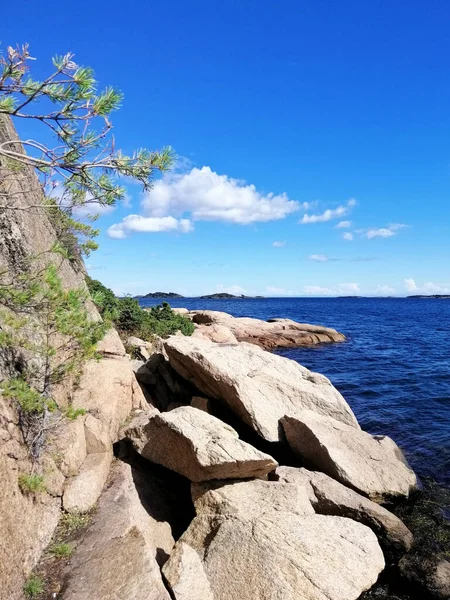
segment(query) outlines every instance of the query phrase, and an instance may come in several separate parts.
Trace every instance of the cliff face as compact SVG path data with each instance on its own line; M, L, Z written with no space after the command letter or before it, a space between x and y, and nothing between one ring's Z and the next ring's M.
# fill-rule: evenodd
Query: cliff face
M111 332L100 347L106 359L88 363L75 390L68 381L58 391L58 400L66 407L70 398L70 404L87 412L74 420L62 418L48 432L48 440L38 464L32 464L19 424L19 416L13 403L0 395L0 597L10 600L23 599L23 583L49 542L60 518L62 508L88 509L95 503L107 476L112 456L112 444L116 438L120 422L126 418L134 403L138 407L142 400L122 344L116 332ZM42 189L33 169L25 165L3 160L0 164L0 273L7 271L10 280L28 271L30 257L40 256L33 260L33 268L46 266L50 258L48 251L56 240L55 231L42 205ZM63 260L59 268L59 275L65 290L85 286L83 264ZM44 478L45 491L38 493L24 493L19 486L20 474L41 473ZM0 144L11 141L16 142L15 151L24 152L10 119L0 115ZM14 367L7 352L0 351L0 379L14 375ZM93 321L100 318L94 306L89 302L88 310ZM112 401L104 403L102 393L106 393Z
M26 165L0 159L0 270L7 268L12 274L22 272L26 265L26 260L32 256L45 252L50 248L56 240L54 229L41 206L42 198L42 188L32 168ZM82 266L77 271L69 261L64 261L60 269L60 274L63 284L69 288L79 287L84 284L84 275ZM0 145L6 142L14 142L19 138L10 119L0 114ZM16 152L24 152L21 144L17 143L13 146Z

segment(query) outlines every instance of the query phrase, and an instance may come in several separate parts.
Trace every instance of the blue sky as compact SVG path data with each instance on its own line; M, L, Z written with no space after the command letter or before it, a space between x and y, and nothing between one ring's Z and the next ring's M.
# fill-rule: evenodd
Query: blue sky
M48 73L51 55L73 51L77 63L93 66L101 85L116 85L125 95L123 106L114 118L116 145L128 152L137 147L173 146L180 158L176 171L157 183L152 193L143 196L138 186L128 186L129 203L100 217L100 249L87 260L91 275L119 292L136 294L162 290L191 295L221 291L269 295L396 295L450 292L450 38L448 31L450 4L436 1L328 2L228 0L224 4L204 1L130 2L80 0L69 7L49 0L43 5L29 0L23 3L20 20L12 11L2 15L1 46L30 42L36 76Z

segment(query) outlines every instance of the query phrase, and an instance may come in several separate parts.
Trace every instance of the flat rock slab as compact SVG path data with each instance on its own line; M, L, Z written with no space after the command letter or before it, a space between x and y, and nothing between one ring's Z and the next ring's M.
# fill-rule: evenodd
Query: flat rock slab
M411 549L413 542L413 537L411 533L401 520L385 508L352 490L323 473L310 471L304 468L284 467L276 469L275 476L280 483L295 485L307 495L316 513L347 517L364 524L371 528L377 536L383 549L396 554L403 554Z
M391 497L406 496L417 486L417 479L400 450L393 440L385 436L373 436L361 430L356 429L334 419L326 418L306 409L302 414L295 416L287 416L281 419L288 443L292 450L303 459L306 466L323 471L331 477L376 501L382 501Z
M71 570L61 600L111 600L115 599L138 600L171 600L163 583L156 559L157 552L162 550L168 554L171 550L173 543L169 524L152 518L143 506L134 482L131 466L117 461L112 468L111 484L100 497L97 510L86 534L71 560Z
M141 416L137 425L131 423L125 434L132 442L137 451L148 460L162 465L182 475L195 482L199 482L214 479L226 479L263 477L276 468L277 464L272 457L257 450L250 445L240 440L236 431L218 419L204 412L189 406L182 406L169 412L154 415L144 425Z
M269 441L276 442L284 440L279 420L286 415L294 415L306 408L341 421L354 428L359 428L356 418L345 400L325 376L312 372L292 360L274 355L249 344L229 345L223 346L199 339L173 337L165 342L165 349L172 367L180 375L191 382L206 396L223 402L245 423L255 430L260 436Z
M205 310L203 311L192 311L187 314L194 322L202 327L201 331L213 341L219 341L222 336L208 335L203 326L221 326L226 327L237 341L255 344L265 349L285 348L315 345L321 343L340 342L346 340L345 336L334 329L317 325L298 323L289 319L272 319L268 321L244 317L236 318L226 312Z
M258 518L265 513L274 511L287 512L300 515L309 515L314 514L314 510L309 499L305 488L296 484L269 481L253 480L251 481L242 481L228 482L218 481L196 484L192 484L191 491L195 509L197 514L232 515L244 519Z
M204 596L208 600L301 600L355 600L367 589L373 585L384 566L384 558L375 536L371 530L360 524L345 518L319 515L300 516L289 512L271 511L251 520L232 516L198 515L182 537L162 570L176 600L200 600L195 590L198 570L187 566L186 545L196 552L203 567L200 578L204 586L204 574L212 592Z
M63 508L68 512L85 512L89 510L94 506L100 495L107 478L112 459L112 452L105 452L90 454L86 457L77 475L67 480L63 498Z

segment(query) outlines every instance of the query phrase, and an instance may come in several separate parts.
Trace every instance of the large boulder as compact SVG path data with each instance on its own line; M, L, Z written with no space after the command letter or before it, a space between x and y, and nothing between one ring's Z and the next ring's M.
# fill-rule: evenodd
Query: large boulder
M191 311L188 315L196 324L200 325L202 332L208 326L219 326L226 327L239 342L248 342L259 346L265 349L284 348L314 345L320 343L340 342L345 340L345 336L333 329L317 325L298 323L289 319L272 319L268 321L245 317L235 318L226 312L206 310L202 311Z
M217 481L192 484L191 491L195 509L197 514L231 515L246 519L260 517L263 513L278 511L302 515L314 514L314 510L309 499L305 488L291 483L286 483L258 480L236 481L231 482Z
M172 367L183 377L191 382L208 397L222 401L245 423L255 430L261 437L272 442L283 441L283 436L279 420L286 415L294 415L306 408L311 409L325 416L339 420L355 429L359 428L356 418L345 400L325 376L312 372L294 361L268 353L253 345L223 346L199 339L171 337L165 344L165 349Z
M202 339L206 339L216 343L228 344L232 344L236 345L238 342L235 336L228 327L218 324L211 324L209 325L199 325L195 330L192 335L192 337Z
M365 526L345 518L319 515L299 515L292 512L274 510L257 514L256 509L253 514L243 515L200 513L180 539L162 570L175 600L197 600L196 586L197 576L207 590L206 599L223 600L273 600L277 598L284 600L356 600L362 592L373 585L384 566L383 554L372 531ZM212 593L206 588L205 576ZM198 555L198 561L192 554L191 549ZM204 570L198 569L200 562Z
M292 450L304 461L305 466L323 471L333 478L376 501L380 501L398 496L407 496L417 485L417 479L400 450L393 440L386 436L374 436L331 418L326 418L308 409L296 416L286 416L281 419L287 441Z
M189 406L183 406L162 414L155 414L143 425L143 417L139 418L138 424L131 423L125 434L131 440L135 448L144 458L164 466L196 482L214 479L223 479L263 477L276 468L277 464L270 456L261 452L239 439L236 431L213 416Z
M136 489L135 481L136 475L128 464L115 462L111 474L111 483L101 496L92 522L86 534L71 560L71 567L68 580L64 586L61 600L84 600L91 598L98 600L110 600L114 598L122 598L128 600L171 600L163 583L158 565L157 558L161 553L168 554L171 550L173 543L169 524L163 521L158 514L154 515L153 505L147 506L148 496L143 489ZM155 491L153 488L150 502L154 502Z
M281 483L294 485L306 493L316 513L347 517L364 524L371 528L377 536L382 547L386 551L398 556L410 550L413 543L413 537L411 533L401 520L385 508L352 490L323 473L310 471L304 468L297 468L284 466L278 468L275 473L275 478Z

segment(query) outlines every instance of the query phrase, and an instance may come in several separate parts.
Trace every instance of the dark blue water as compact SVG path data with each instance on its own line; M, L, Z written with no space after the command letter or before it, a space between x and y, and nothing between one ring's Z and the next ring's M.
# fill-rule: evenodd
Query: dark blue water
M309 348L284 350L279 353L329 377L352 407L363 429L375 434L388 434L401 446L419 477L430 476L450 488L450 346L449 342L450 300L424 299L300 298L296 299L213 300L187 299L169 300L172 306L193 309L221 310L236 316L248 316L262 319L281 317L333 327L347 336L348 342ZM141 305L150 306L161 300L144 299Z

